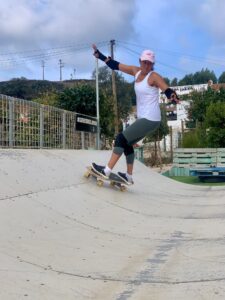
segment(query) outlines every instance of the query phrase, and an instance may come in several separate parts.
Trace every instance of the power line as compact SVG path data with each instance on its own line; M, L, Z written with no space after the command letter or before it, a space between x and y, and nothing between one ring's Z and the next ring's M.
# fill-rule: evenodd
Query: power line
M180 56L187 57L187 58L199 61L203 61L214 65L225 66L225 61L220 59L211 58L207 58L190 54L174 51L168 50L152 47L152 49L162 52L163 52L169 55L177 57ZM143 49L149 48L149 46L132 43L121 41L116 41L119 43L133 46L138 48Z
M15 67L19 65L24 65L36 62L42 62L42 69L43 67L42 77L44 77L45 62L55 58L62 58L72 54L90 49L90 43L70 44L56 47L41 49L35 49L31 50L21 51L6 53L0 53L0 65L5 68ZM225 61L217 59L211 58L206 59L200 56L193 55L174 51L161 49L157 48L153 48L154 51L158 51L177 58L181 57L186 57L191 60L201 62L201 61L222 67L225 66ZM139 44L122 41L117 41L117 48L120 47L128 52L136 58L140 56L140 51L149 46ZM177 71L183 74L187 74L187 71L173 66L162 61L157 60L157 65L165 67ZM102 41L97 43L98 46L101 47L109 46L111 44L107 41Z
M90 49L90 43L84 44L78 44L66 45L62 46L43 49L35 49L31 50L21 51L6 53L0 53L0 57L6 57L1 59L0 60L0 64L13 65L22 64L38 60L45 60L75 52ZM162 49L153 47L154 51L159 51L171 56L176 57L181 56L186 57L192 60L203 61L214 65L221 66L225 66L224 60L214 59L216 58L206 58L199 56L189 54L185 53ZM122 41L117 41L117 45L118 45L126 49L132 53L139 55L141 49L148 48L148 46L139 44ZM100 46L105 46L109 44L108 41L103 41L96 43ZM177 70L182 72L186 72L186 71L175 68L166 64L162 62L158 62L165 66L170 67ZM124 45L133 46L139 50L130 49Z
M178 71L182 73L187 73L187 71L177 68L173 66L169 65L157 60L157 63L160 65L162 65L171 69L177 70ZM123 46L120 46L124 48L133 54L135 54L135 56L138 55L140 55L140 53L127 47Z
M33 55L29 55L18 57L14 57L2 60L0 60L0 64L15 63L22 61L23 62L33 61L43 59L48 59L57 56L70 53L71 52L79 51L88 48L82 48L78 49L70 49L58 51L54 51L43 53L41 53Z
M83 44L77 44L67 45L55 47L40 49L35 49L20 51L13 52L1 53L0 51L0 56L16 55L29 53L36 52L41 52L39 51L45 52L54 50L65 49L72 48L74 49L90 48L91 43L85 43ZM104 45L109 42L107 41L102 41L97 43L99 44L97 45Z
M51 48L45 49L23 51L19 52L5 53L0 53L0 57L3 56L9 56L3 59L0 59L0 64L2 65L6 64L14 65L23 63L22 64L38 60L45 60L49 59L63 55L67 55L70 53L72 53L84 50L90 49L90 44L81 44L83 45L77 44L79 45L71 45L60 47ZM107 43L105 42L99 42L99 45L104 45Z

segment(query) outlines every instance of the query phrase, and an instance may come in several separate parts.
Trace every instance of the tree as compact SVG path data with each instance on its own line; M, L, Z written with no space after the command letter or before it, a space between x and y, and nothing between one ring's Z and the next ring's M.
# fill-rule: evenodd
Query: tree
M188 111L188 119L192 121L196 126L197 123L201 123L204 121L206 110L206 108L208 104L206 100L205 101L204 93L200 93L195 91L192 94L192 99L189 110Z
M215 83L217 82L217 78L216 77L214 71L211 71L206 68L206 69L203 68L200 72L196 72L193 77L194 84L197 84L208 83L209 80L211 80Z
M96 116L96 88L89 84L81 84L72 88L68 88L59 94L57 106L62 109L68 110L87 115ZM109 98L104 91L100 91L99 96L100 120L101 133L105 134L107 136L112 138L114 133L112 129L113 127L113 119L114 117L113 112L112 99Z
M146 143L154 141L161 141L163 137L169 134L169 127L168 127L166 111L164 103L160 105L161 115L161 122L159 128L154 132L148 135L144 138L144 143Z
M161 121L160 125L158 129L152 133L149 134L144 138L143 143L155 142L154 143L154 163L155 161L157 165L157 160L161 166L162 161L161 158L161 151L159 142L167 135L169 134L169 127L168 127L166 111L164 103L160 105L161 113Z
M197 127L190 131L186 132L184 132L182 140L182 147L187 148L202 148L207 147L207 141L206 132L205 128L201 127Z
M0 93L3 94L14 97L27 100L31 100L42 97L45 94L51 92L55 92L63 90L63 84L55 82L53 82L42 80L29 80L23 77L19 78L13 78L12 80L4 82L0 82Z
M111 82L111 78L112 78L110 69L106 66L105 66L98 68L98 79L100 84L103 83L109 83ZM92 79L96 80L96 68L92 73ZM118 74L118 72L115 73Z
M179 79L175 78L171 81L171 86L177 86L178 84L178 80Z
M206 113L206 117L205 122L207 129L207 137L208 147L219 148L225 147L225 101L223 102L211 103L208 107Z
M185 75L183 79L180 80L178 84L179 86L186 85L190 85L194 84L193 78L193 74L187 74L189 75Z
M126 82L121 72L117 72L115 73L116 77L117 99L119 120L120 119L125 119L128 115L130 111L135 98L133 84ZM98 73L99 83L100 89L104 91L107 95L108 97L112 99L112 87L111 70L106 66L104 66L99 68L99 75ZM95 79L96 77L96 71L94 70L92 74L92 78Z
M75 87L71 88L67 88L62 92L59 95L58 102L58 106L59 108L84 114L95 116L96 114L96 95L95 90L92 86L85 84L83 85L78 85Z
M54 92L47 92L43 94L38 98L34 99L31 100L34 102L45 105L52 106L53 106L53 107L58 105L58 93Z
M223 72L220 76L218 80L218 83L225 83L225 72Z
M179 85L186 85L201 84L208 83L209 80L212 80L215 84L217 81L217 79L214 72L215 71L211 71L206 68L206 69L203 68L202 70L197 72L193 74L188 74L184 76L184 78L179 81Z
M225 101L225 91L222 87L219 91L216 91L210 88L208 88L208 90L202 92L198 92L196 91L192 92L191 97L192 101L188 112L189 118L189 120L193 121L196 124L201 124L205 121L207 107L211 104L209 103L215 103L219 101Z
M183 143L183 147L225 147L225 108L224 109L225 101L225 89L220 89L219 91L215 91L208 87L208 90L203 92L192 92L192 103L189 110L189 118L195 125L193 130L189 132L184 134Z
M117 89L118 108L119 118L124 120L125 119L126 119L128 115L131 110L132 105L134 101L133 102L134 98L136 100L133 84L129 83L125 81L123 82L121 81L117 83L118 88Z
M172 85L170 83L170 79L166 77L163 78L164 80L167 84L168 86Z

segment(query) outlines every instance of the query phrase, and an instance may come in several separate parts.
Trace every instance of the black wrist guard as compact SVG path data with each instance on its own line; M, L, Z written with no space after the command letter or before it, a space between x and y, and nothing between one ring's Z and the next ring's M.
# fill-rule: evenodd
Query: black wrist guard
M119 62L118 62L114 60L110 58L112 57L108 57L109 60L106 62L107 66L113 70L119 70Z
M167 88L164 92L166 96L169 100L173 100L174 101L179 100L179 98L175 91L173 89L169 88Z
M108 57L104 56L98 49L93 53L98 54L98 59L99 59L105 62L105 61L107 58Z

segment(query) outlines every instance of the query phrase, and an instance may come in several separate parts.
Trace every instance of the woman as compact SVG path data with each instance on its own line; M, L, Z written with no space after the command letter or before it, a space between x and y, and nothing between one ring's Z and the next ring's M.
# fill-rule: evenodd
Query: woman
M149 50L144 50L140 56L139 60L140 66L132 66L123 64L103 55L97 48L95 44L91 46L94 50L94 56L103 61L113 70L118 70L127 74L134 76L135 80L134 87L136 95L137 111L137 120L122 132L117 135L113 151L110 160L106 166L102 166L92 163L92 167L94 171L105 178L108 178L113 168L123 153L126 155L127 169L126 173L117 172L119 177L129 184L133 183L132 177L134 161L134 152L133 145L142 139L148 134L154 132L159 127L161 119L161 115L159 103L159 88L165 93L166 97L172 101L179 101L176 92L171 89L160 75L153 71L155 60L155 56L153 52Z

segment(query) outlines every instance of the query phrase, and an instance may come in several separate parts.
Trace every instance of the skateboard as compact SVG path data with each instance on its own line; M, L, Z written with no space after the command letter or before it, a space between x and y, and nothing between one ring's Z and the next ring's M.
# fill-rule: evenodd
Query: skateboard
M84 175L85 178L89 178L91 176L97 179L97 185L100 187L102 187L104 183L104 181L109 181L110 185L114 187L116 187L120 189L120 191L126 191L126 186L130 185L128 184L122 180L119 176L114 173L111 173L108 179L106 179L99 175L95 172L94 171L91 166L88 166L86 171Z

